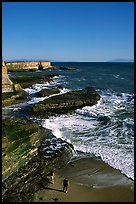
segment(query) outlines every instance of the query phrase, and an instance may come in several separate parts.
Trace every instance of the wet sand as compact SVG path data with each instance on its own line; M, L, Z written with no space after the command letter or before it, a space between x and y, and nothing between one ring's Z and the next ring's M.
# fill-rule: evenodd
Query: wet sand
M55 172L54 184L49 184L47 188L43 190L36 192L33 199L34 202L134 202L134 193L133 188L134 182L130 179L120 173L120 171L114 169L100 160L96 160L91 158L82 158L76 160L69 163L65 168ZM70 183L67 193L62 192L63 185L62 185L64 177L68 178Z

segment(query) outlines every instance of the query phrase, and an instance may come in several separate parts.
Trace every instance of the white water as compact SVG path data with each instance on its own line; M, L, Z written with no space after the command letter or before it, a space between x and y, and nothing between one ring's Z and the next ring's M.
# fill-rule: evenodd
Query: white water
M100 156L102 160L117 169L120 169L122 173L133 179L134 179L134 138L133 133L134 119L125 116L126 112L131 114L134 103L133 95L124 93L118 94L114 93L110 91L101 91L101 100L96 105L91 107L87 106L81 109L77 109L75 114L69 115L63 115L56 117L51 117L48 119L42 119L41 122L42 126L46 128L51 129L53 133L56 137L64 139L69 142L73 143L75 150L77 150L86 153L92 153L96 155L96 156ZM50 83L36 84L29 88L24 90L31 95L43 89L53 87L60 84L65 81L63 76L58 77L54 77L54 81ZM53 96L65 93L71 90L66 88L60 89L60 94L55 94L48 97L44 97L40 98L34 97L28 102L17 105L6 107L5 109L16 111L22 107L30 104L34 104Z
M103 161L107 163L111 166L117 169L121 170L121 172L130 178L134 179L134 140L133 133L130 127L134 125L133 119L129 118L120 118L120 111L126 110L126 104L133 96L127 94L123 94L119 96L115 94L111 94L110 92L103 94L101 99L97 105L91 107L87 106L81 109L77 109L75 114L69 115L63 115L56 117L51 117L48 119L42 120L42 126L51 129L56 137L60 137L70 142L74 145L74 149L85 153L95 154L96 156L100 156Z

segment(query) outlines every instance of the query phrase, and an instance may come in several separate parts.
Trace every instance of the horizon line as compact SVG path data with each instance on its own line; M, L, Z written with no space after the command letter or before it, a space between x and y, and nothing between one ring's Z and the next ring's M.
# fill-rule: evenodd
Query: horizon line
M38 59L34 60L36 59L15 59L11 60L13 59L10 59L6 60L3 61L7 62L23 62L27 61L30 62L35 61L36 63L36 61L51 62L134 62L133 58L132 60L124 60L126 59L122 60L115 60L101 61L65 61L61 60L63 61L55 60L50 60Z

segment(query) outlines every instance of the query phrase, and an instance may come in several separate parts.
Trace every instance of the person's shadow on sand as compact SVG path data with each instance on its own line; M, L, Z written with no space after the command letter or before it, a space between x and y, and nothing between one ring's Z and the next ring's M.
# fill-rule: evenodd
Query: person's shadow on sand
M46 187L46 189L51 190L60 191L58 192L63 192L63 190L56 189L54 188Z

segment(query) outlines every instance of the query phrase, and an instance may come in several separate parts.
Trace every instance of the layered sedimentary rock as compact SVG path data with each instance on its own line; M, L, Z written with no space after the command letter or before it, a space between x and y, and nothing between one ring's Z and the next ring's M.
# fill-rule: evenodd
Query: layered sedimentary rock
M39 190L44 189L48 185L47 176L51 169L59 168L65 166L72 156L73 152L73 146L67 142L61 139L54 136L51 131L39 126L39 125L23 119L18 119L11 118L3 120L3 167L2 190L2 194L3 202L30 202L32 199L34 193Z
M51 97L45 100L34 105L30 114L38 115L55 114L67 113L74 110L78 108L81 108L85 106L91 106L95 105L100 98L100 96L95 90L93 87L89 87L82 90L79 90L73 91L63 94Z
M51 89L43 89L40 91L34 94L38 97L42 97L49 96L51 95L60 93L59 89L58 88L55 88Z
M41 67L44 69L52 67L51 66L51 62L49 61L45 61L41 62L35 61L34 62L32 61L30 62L10 62L6 63L7 68L9 69L12 68L16 68L14 69L18 68L22 68L26 69L31 68L35 68L39 69Z
M2 59L2 93L7 92L12 92L13 90L13 82L9 79L7 70L7 66L5 64L4 59Z

